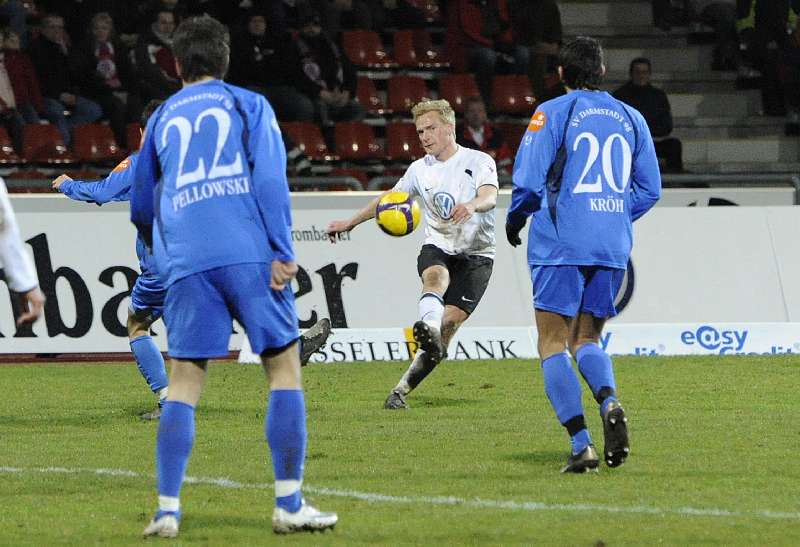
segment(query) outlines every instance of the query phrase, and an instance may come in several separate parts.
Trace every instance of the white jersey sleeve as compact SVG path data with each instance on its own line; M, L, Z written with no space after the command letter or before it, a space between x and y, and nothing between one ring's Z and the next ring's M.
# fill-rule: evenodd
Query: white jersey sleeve
M38 282L31 259L25 250L21 241L16 218L11 205L4 180L0 177L0 261L4 270L7 284L12 291L24 293L38 286Z
M420 195L417 183L417 178L415 174L415 165L413 162L407 169L403 176L400 178L393 188L393 191L401 192L405 192L409 194L409 196L414 197Z

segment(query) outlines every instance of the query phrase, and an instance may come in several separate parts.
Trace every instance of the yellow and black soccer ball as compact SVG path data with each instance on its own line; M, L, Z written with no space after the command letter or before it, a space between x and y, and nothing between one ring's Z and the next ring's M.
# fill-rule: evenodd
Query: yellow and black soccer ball
M420 219L420 208L417 202L406 192L390 192L381 198L376 208L375 217L378 226L386 233L395 237L399 237L407 235L414 231L418 224Z

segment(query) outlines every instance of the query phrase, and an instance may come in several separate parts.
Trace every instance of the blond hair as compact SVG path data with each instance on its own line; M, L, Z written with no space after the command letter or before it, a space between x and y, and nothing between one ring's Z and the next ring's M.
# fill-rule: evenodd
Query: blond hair
M443 99L437 100L424 100L416 104L411 111L414 122L421 116L430 112L434 112L438 113L441 120L445 123L455 126L456 122L455 112L448 101Z

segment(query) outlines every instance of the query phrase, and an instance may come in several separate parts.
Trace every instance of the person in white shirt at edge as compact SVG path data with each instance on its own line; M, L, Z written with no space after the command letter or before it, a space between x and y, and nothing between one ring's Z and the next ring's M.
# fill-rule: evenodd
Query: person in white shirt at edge
M475 309L487 287L492 270L495 251L495 209L498 190L497 168L495 162L488 154L457 145L455 134L455 113L447 100L421 101L412 110L415 126L426 156L412 163L394 188L375 198L348 220L337 220L330 223L327 230L333 243L336 234L349 231L358 225L374 217L377 203L387 192L402 191L421 198L426 220L426 238L418 258L417 268L423 284L419 305L419 319L413 326L414 337L419 347L410 366L385 401L384 409L407 409L406 397L446 356L447 346L457 330Z
M19 295L21 302L20 312L16 320L17 325L32 323L41 315L45 300L44 296L39 287L38 280L30 257L26 252L21 241L19 230L14 212L12 208L4 180L0 177L0 264L3 269L8 288Z

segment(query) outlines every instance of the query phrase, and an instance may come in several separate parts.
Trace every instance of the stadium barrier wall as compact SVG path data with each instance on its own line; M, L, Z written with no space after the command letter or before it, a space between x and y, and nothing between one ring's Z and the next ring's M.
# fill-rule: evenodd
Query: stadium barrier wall
M617 299L621 313L609 326L639 326L641 348L662 345L671 352L671 345L648 337L659 322L682 325L742 323L800 323L800 248L795 239L800 230L800 207L658 207L635 225L635 245L628 277ZM127 297L136 276L135 233L128 220L127 204L109 204L99 208L55 195L12 196L25 242L34 259L41 285L50 296L43 318L32 327L15 328L10 298L0 298L0 331L3 353L128 352L125 324ZM320 317L329 316L336 330L376 328L401 328L410 326L417 314L417 298L420 288L415 261L425 230L420 230L405 238L390 238L368 222L332 245L324 230L330 220L349 216L370 198L365 193L312 193L293 195L294 221L293 237L301 269L295 285L301 328L307 328ZM508 192L502 192L497 213L498 253L490 286L467 327L488 333L478 340L502 339L487 328L529 328L532 323L531 286L524 248L511 249L504 241L502 225L509 199ZM154 330L159 348L166 349L163 323L156 323ZM234 335L231 348L236 348L242 337ZM792 345L781 338L774 345Z
M770 355L800 353L800 323L712 323L632 324L616 324L611 322L604 332L599 344L612 355L654 356L661 355ZM368 328L364 329L338 329L333 331L326 347L311 357L310 363L331 363L369 361L410 361L417 349L410 328L396 328L386 329ZM448 358L455 360L525 358L537 358L537 330L533 327L464 327L457 332L448 349ZM243 338L238 362L249 364L261 363L259 357L251 352L247 339Z

